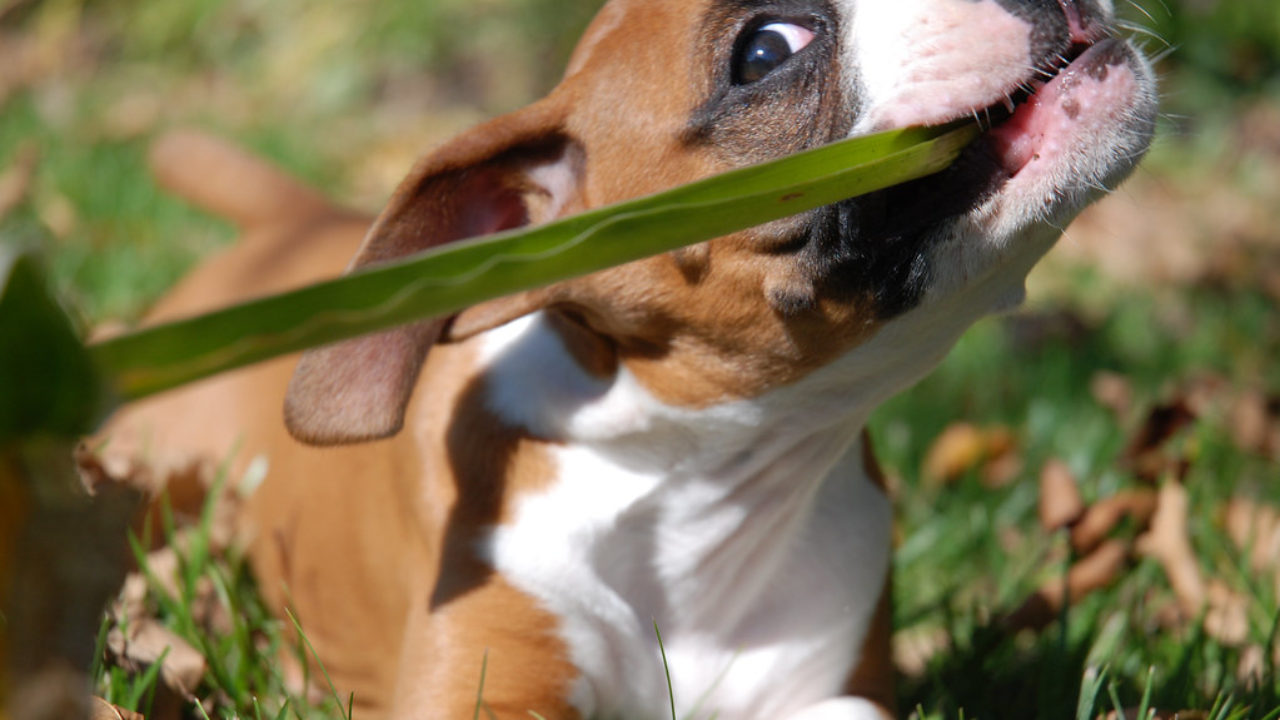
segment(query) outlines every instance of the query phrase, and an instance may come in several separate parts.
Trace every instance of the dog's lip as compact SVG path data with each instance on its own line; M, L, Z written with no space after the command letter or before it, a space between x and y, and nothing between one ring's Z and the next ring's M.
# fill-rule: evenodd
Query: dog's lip
M1106 80L1109 68L1125 63L1130 56L1124 41L1114 38L1105 38L1095 43L1075 45L1063 64L1046 83L1038 83L1030 92L1024 91L997 110L988 111L991 121L983 124L985 132L983 142L998 159L1009 176L1014 177L1039 155L1040 148L1052 142L1054 134L1062 133L1064 125L1076 122L1081 114L1089 112L1089 94L1080 89L1089 80L1102 84Z
M1004 99L994 103L980 111L970 114L984 131L989 131L1007 122L1025 106L1036 101L1042 92L1056 82L1065 74L1070 74L1074 68L1100 45L1108 46L1121 42L1113 38L1085 39L1073 37L1072 44L1066 51L1055 55L1033 71L1031 75L1006 94Z
M960 159L940 173L863 197L865 228L869 235L906 237L917 235L944 219L964 215L1004 188L1041 156L1050 165L1057 156L1057 140L1075 133L1070 100L1087 81L1106 77L1108 67L1128 61L1132 54L1124 40L1104 36L1096 42L1076 42L1051 70L1038 70L1036 80L1028 80L1024 89L1011 97L1012 110L1003 101L977 116L984 133L961 153ZM1094 108L1087 106L1077 108L1080 121Z

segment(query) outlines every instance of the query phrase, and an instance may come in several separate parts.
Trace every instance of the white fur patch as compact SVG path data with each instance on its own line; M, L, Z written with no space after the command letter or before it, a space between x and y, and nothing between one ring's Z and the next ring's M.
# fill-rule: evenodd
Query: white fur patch
M587 717L661 718L667 701L666 677L653 628L655 621L663 634L679 713L716 714L725 720L778 719L838 694L856 661L888 569L890 508L886 496L866 478L856 437L864 417L846 412L823 428L774 422L779 408L796 405L798 398L771 397L701 412L662 406L623 372L612 386L564 376L563 349L539 317L517 322L486 339L493 410L546 431L593 426L593 438L555 451L559 479L548 491L520 499L514 522L495 529L483 553L505 577L561 619L561 633L581 674L574 699ZM665 446L678 434L681 456ZM539 388L532 397L517 390ZM521 363L503 362L517 353Z
M895 0L842 3L853 18L845 39L849 66L858 70L852 74L866 111L858 124L858 133L892 128L943 123L987 108L1012 93L1029 72L1031 27L1005 10L994 0Z

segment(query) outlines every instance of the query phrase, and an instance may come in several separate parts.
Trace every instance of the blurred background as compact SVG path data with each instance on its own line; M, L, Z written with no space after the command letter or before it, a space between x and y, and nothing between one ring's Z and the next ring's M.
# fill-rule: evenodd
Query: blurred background
M1048 706L1071 716L1084 667L1109 667L1124 704L1151 688L1165 706L1207 708L1227 692L1248 700L1254 718L1276 706L1280 467L1280 4L1275 0L1120 0L1125 29L1158 61L1163 113L1153 152L1121 191L1086 212L1032 276L1026 309L976 326L937 373L878 413L872 430L899 500L898 623L903 708L988 717L1044 717ZM601 2L589 0L0 0L0 241L41 247L61 292L87 327L134 320L187 266L233 238L231 228L158 193L144 169L147 142L166 128L193 126L217 131L267 155L353 207L376 210L416 156L479 120L522 106L552 87L579 33ZM1076 606L1058 630L1036 635L991 634L1002 616L1079 559L1036 518L1042 483L1050 472L1065 472L1089 505L1126 492L1156 493L1173 486L1190 498L1180 526L1202 581L1203 615L1171 583L1161 554L1142 547L1151 519L1134 513L1107 531L1126 544L1121 570Z

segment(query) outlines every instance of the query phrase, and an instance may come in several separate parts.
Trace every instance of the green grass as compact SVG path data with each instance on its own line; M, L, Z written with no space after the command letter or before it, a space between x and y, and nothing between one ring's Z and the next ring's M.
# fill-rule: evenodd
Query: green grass
M951 718L962 709L967 717L1068 717L1075 706L1078 680L1089 669L1108 668L1108 683L1128 707L1137 707L1146 688L1155 707L1204 709L1227 696L1244 717L1262 717L1280 705L1280 688L1273 673L1259 688L1244 687L1233 676L1243 648L1224 645L1194 628L1160 629L1155 610L1170 594L1162 572L1153 561L1142 559L1112 587L1087 598L1068 612L1065 624L1033 637L1006 637L988 624L993 613L1012 608L1045 578L1062 570L1061 547L1036 527L1036 476L1048 458L1063 458L1079 477L1087 501L1139 483L1116 462L1140 417L1126 423L1099 405L1087 391L1096 371L1119 372L1133 381L1140 410L1175 394L1175 384L1209 370L1226 373L1235 382L1277 389L1274 365L1265 360L1280 351L1280 325L1269 300L1250 290L1224 296L1216 289L1193 289L1185 295L1192 319L1181 318L1176 330L1161 321L1162 301L1140 293L1120 296L1110 313L1083 328L1028 344L1020 340L1036 315L984 321L967 334L939 371L877 412L874 423L881 457L892 473L904 479L898 510L903 542L896 556L896 628L941 628L952 650L940 654L924 676L907 680L901 696L905 707L937 708ZM1192 534L1203 570L1251 597L1253 615L1248 642L1273 649L1278 606L1272 585L1252 575L1217 523L1215 512L1233 494L1244 492L1274 504L1280 499L1280 472L1274 460L1237 449L1223 416L1208 413L1172 443L1191 462L1185 481L1193 502ZM914 480L931 439L955 419L1014 429L1025 467L1010 486L992 490L970 476L949 487L927 487ZM1001 535L1016 530L1024 540L1011 549ZM1038 318L1052 330L1052 318Z
M296 639L291 641L284 619L273 617L260 598L244 556L236 548L213 553L214 501L227 479L220 475L210 492L210 499L197 517L178 517L161 497L161 528L145 527L141 537L130 537L138 572L148 580L144 612L190 644L204 657L208 668L194 694L202 703L188 703L158 677L163 660L137 671L106 652L106 639L112 630L127 631L130 618L106 614L100 631L91 676L97 679L96 693L107 701L150 717L158 702L186 707L183 717L238 718L257 720L317 720L324 718L351 720L350 705L333 690L327 701L317 707L290 693L277 660L284 651L294 654L303 668L314 653L302 627L290 616ZM160 579L148 556L154 532L163 538L161 545L177 551L176 589ZM215 630L208 607L196 607L213 599L230 626Z

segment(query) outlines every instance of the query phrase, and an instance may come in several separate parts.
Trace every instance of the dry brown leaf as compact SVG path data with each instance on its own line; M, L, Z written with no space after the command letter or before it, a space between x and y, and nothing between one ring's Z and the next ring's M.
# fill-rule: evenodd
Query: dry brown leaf
M1000 451L988 460L982 468L981 479L983 486L989 489L995 489L1006 487L1015 481L1022 472L1024 465L1021 456L1014 451L1011 443L1009 447Z
M185 640L151 618L141 618L129 626L128 631L118 628L111 631L107 639L107 647L118 660L139 668L149 666L164 658L161 667L161 677L167 686L185 696L190 696L204 676L206 664L202 655Z
M1249 630L1248 612L1251 602L1249 597L1233 590L1222 581L1216 578L1209 581L1206 598L1208 605L1204 618L1204 628L1209 635L1225 645L1232 646L1241 646L1248 640Z
M1255 688L1260 686L1263 681L1269 678L1269 669L1266 656L1266 650L1261 644L1251 644L1242 651L1237 668L1237 679L1248 688ZM1271 660L1272 666L1280 666L1280 645L1274 648Z
M1250 452L1266 453L1273 419L1270 415L1268 407L1268 398L1262 393L1256 390L1246 390L1237 395L1228 414L1228 424L1232 439L1239 448Z
M982 459L985 449L983 434L979 427L966 423L956 423L945 429L932 444L925 458L922 470L922 478L926 484L936 485L951 481L977 465Z
M134 519L133 530L140 539L150 534L152 550L161 550L163 539L158 529L163 527L163 514L170 512L180 525L199 519L209 499L216 473L209 462L185 456L166 457L163 462L151 464L140 461L132 452L96 452L83 445L76 450L76 462L83 482L89 490L102 483L127 485L146 493L148 502ZM224 550L234 543L241 528L238 520L242 497L230 488L224 488L214 503L208 548L215 552ZM179 532L179 547L185 549L184 532Z
M111 104L102 115L100 119L104 136L109 140L118 141L135 139L154 131L163 113L165 103L157 94L144 90L135 90Z
M1251 499L1236 496L1228 502L1223 512L1223 524L1228 535L1239 550L1249 552L1249 567L1255 571L1277 573L1280 569L1280 508L1262 505Z
M1103 544L1086 557L1077 562L1068 570L1065 582L1062 577L1056 577L1046 582L1026 599L1020 607L1000 620L1000 626L1008 632L1015 633L1024 630L1041 630L1057 619L1066 602L1077 602L1089 594L1110 584L1120 575L1128 560L1128 549L1125 543L1112 539Z
M1112 411L1118 419L1122 420L1127 417L1133 406L1133 391L1131 382L1127 377L1118 373L1107 371L1100 371L1095 373L1090 382L1091 395L1101 405Z
M136 712L121 708L110 703L100 698L95 697L92 701L92 711L91 720L145 720L144 716Z
M1177 599L1184 618L1194 618L1199 614L1206 600L1206 589L1189 537L1187 524L1188 500L1185 488L1178 482L1168 481L1160 488L1157 505L1149 531L1138 539L1137 548L1139 552L1157 560L1164 570Z
M941 653L950 649L950 635L943 627L927 627L925 628L913 628L895 633L892 644L894 665L906 677L920 677L924 675L930 661Z
M1192 406L1184 396L1152 409L1142 427L1135 433L1122 457L1122 464L1133 472L1137 478L1154 485L1159 479L1173 471L1180 478L1185 471L1185 459L1171 458L1164 453L1164 445L1181 430L1191 424L1197 416Z
M1010 468L1007 464L1002 468L999 464L1010 462L1005 459L1015 455L1016 437L1009 429L1001 427L983 429L968 423L955 423L944 430L930 448L922 465L922 479L927 485L938 486L956 481L966 473L979 467L994 468L984 480L988 483L1007 482ZM1013 475L1021 468L1020 462L1013 468Z
M1047 531L1053 532L1069 526L1077 522L1085 511L1085 506L1075 478L1069 467L1062 460L1050 459L1041 469L1040 479L1039 516L1041 526Z
M8 167L0 172L0 219L2 219L15 208L26 200L39 162L39 149L31 140L19 145Z
M1077 554L1084 555L1089 553L1104 541L1123 519L1130 518L1139 530L1146 529L1156 508L1157 496L1153 491L1146 489L1135 489L1122 491L1093 503L1083 513L1071 531L1071 546Z
M36 213L39 219L54 237L64 239L71 235L80 224L79 215L73 202L68 197L56 192L36 198Z
M1214 372L1200 371L1183 380L1177 390L1182 401L1194 416L1204 416L1218 412L1226 406L1231 398L1233 385L1227 377Z

